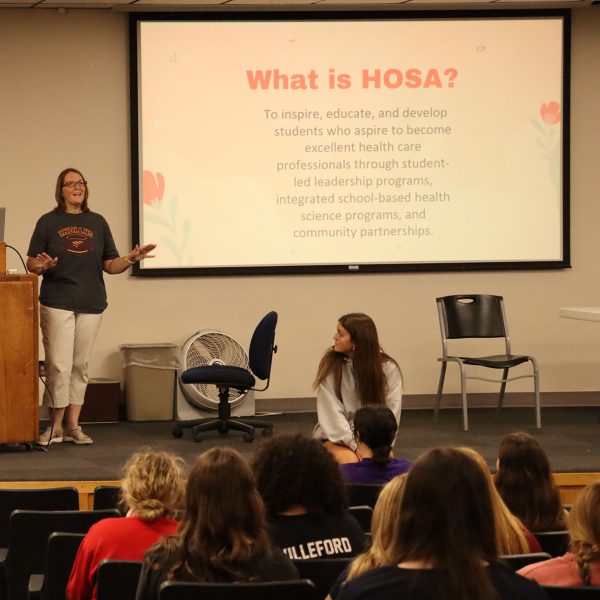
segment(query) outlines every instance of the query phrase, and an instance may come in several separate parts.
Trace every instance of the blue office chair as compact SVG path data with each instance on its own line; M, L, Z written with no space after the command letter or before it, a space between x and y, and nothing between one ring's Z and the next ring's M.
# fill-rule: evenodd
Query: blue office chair
M243 440L247 442L253 441L256 428L262 428L265 436L272 435L274 425L268 421L232 419L229 401L229 390L233 388L243 392L250 390L263 391L269 387L272 358L278 347L274 344L278 314L272 310L261 319L252 336L249 351L249 364L251 371L240 367L216 364L201 366L188 369L181 374L181 381L185 384L214 384L219 390L218 418L207 418L177 423L172 435L181 438L182 428L191 427L194 441L201 441L199 434L205 431L217 431L224 436L230 429L244 432ZM263 388L255 387L257 378L267 382Z

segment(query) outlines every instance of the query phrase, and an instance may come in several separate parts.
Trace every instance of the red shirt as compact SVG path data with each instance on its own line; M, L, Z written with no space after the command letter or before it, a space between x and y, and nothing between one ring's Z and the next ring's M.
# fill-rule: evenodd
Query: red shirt
M101 561L105 559L134 560L142 560L147 550L161 537L174 534L178 523L174 519L162 518L152 521L145 521L137 517L120 517L104 519L93 525L82 542L75 560L67 587L67 597L71 600L96 600L96 589L95 582L97 569Z
M542 585L567 586L582 586L583 582L579 574L575 561L575 556L569 552L562 556L529 565L528 565L519 570L518 574L536 581ZM592 568L591 585L600 586L600 561L596 561L592 563Z

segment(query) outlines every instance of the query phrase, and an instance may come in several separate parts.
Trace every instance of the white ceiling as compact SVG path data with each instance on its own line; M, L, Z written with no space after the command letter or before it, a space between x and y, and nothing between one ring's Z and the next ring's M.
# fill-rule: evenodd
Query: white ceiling
M570 8L587 7L598 3L592 0L422 0L0 0L0 8L57 9L83 8L90 9L109 9L120 12L166 10L170 11L187 10L201 10L227 7L231 9L268 7L271 9L279 7L301 7L316 6L335 9L344 7L355 8L365 7L370 8L396 8L409 10L422 9L430 9L509 8Z

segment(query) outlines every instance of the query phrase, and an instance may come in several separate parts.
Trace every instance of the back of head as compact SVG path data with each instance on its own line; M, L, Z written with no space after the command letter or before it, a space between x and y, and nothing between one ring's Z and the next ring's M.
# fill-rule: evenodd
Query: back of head
M183 503L184 489L184 477L182 469L183 460L170 453L153 451L148 449L137 452L130 458L124 467L124 476L121 483L123 500L133 515L145 520L154 520L160 517L174 517L180 512Z
M392 448L397 429L397 424L393 412L387 407L383 405L367 405L362 407L355 413L353 425L354 425L354 432L358 439L370 449L373 453L373 462L379 466L385 466L389 461L389 456Z
M337 464L331 454L327 452L320 441L298 434L274 436L263 442L256 451L253 462L253 466L258 488L271 516L284 512L293 506L303 506L309 514L317 516L328 514L341 514L348 505L346 486Z
M255 576L256 558L263 556L269 546L264 505L257 491L253 474L245 460L234 449L217 447L204 452L198 457L189 474L186 491L186 508L178 531L180 554L186 558L172 569L171 576L176 577L178 570L185 569L199 581L249 581Z
M577 498L567 519L572 551L575 555L579 574L586 585L591 585L592 563L600 561L600 481L585 487Z
M371 546L353 561L347 579L349 580L371 569L381 566L392 564L392 557L398 555L398 533L401 517L400 506L407 475L403 474L393 478L382 488L373 511L371 527Z
M492 505L498 553L503 555L520 554L529 552L529 545L525 536L522 525L516 517L512 514L499 494L492 480L488 466L482 455L473 449L468 447L460 447L459 450L474 460L485 475Z
M467 455L455 448L435 448L420 456L409 471L402 498L398 545L398 556L394 557L394 562L411 561L423 561L435 570L439 597L445 599L490 599L496 596L484 564L497 561L496 539L491 500L485 475L477 463Z
M540 443L532 436L522 431L505 435L500 442L498 454L498 468L495 478L496 487L511 512L521 519L525 526L532 531L544 531L564 528L564 521L559 492L553 482L549 461Z

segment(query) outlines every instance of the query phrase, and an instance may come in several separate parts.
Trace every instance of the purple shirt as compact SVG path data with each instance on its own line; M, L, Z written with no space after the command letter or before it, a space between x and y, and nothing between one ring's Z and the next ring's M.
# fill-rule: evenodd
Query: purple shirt
M347 482L351 484L384 484L398 475L406 473L410 468L412 464L412 460L392 458L384 467L375 465L371 458L366 458L357 463L339 464L340 469Z

